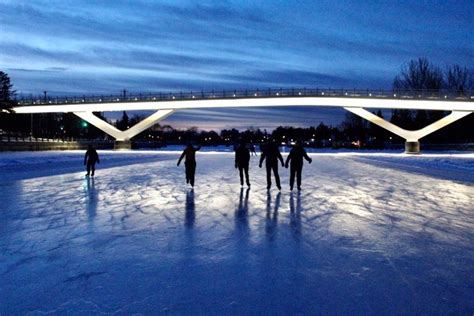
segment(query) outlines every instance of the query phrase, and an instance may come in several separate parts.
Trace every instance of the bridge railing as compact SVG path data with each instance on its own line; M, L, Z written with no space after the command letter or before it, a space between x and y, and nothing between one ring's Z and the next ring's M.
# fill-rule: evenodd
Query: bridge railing
M77 142L81 142L94 141L100 143L113 143L113 140L96 139L92 139L81 137L76 137L56 135L48 136L44 137L34 136L28 133L12 132L6 132L0 131L0 143L24 143L28 142L43 143Z
M363 89L341 89L299 88L271 88L266 89L220 90L200 91L176 92L140 93L128 93L117 95L110 94L73 96L22 97L16 98L14 101L21 106L31 105L97 103L132 102L150 102L163 101L196 100L223 99L246 98L290 97L336 97L359 98L402 99L439 100L447 100L474 101L474 91L430 90L385 90Z

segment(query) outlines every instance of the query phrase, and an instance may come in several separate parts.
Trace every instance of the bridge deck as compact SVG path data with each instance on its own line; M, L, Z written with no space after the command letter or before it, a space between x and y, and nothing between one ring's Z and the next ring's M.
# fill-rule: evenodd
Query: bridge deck
M19 99L15 101L20 105L14 109L18 113L43 113L62 112L139 110L182 109L228 107L290 106L322 106L384 108L395 108L445 110L473 111L474 91L463 92L431 91L405 91L401 92L384 90L356 90L334 89L304 89L287 89L245 90L175 93L146 93L118 95L68 96L60 97ZM35 108L26 107L35 104Z

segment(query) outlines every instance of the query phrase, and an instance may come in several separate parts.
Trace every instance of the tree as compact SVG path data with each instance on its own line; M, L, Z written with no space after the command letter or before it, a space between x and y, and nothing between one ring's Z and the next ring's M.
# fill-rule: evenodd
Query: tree
M374 145L378 147L382 147L383 146L383 142L388 139L388 131L383 128L377 125L378 124L369 123L369 130L368 132L370 136L371 140ZM384 117L380 108L377 112L373 112L373 115L374 114L383 119L384 119Z
M116 126L119 130L125 130L129 128L130 124L128 115L127 115L126 111L123 111L123 114L121 120L117 121Z
M469 79L469 90L472 90L470 91L474 90L474 71L471 70L470 72Z
M471 80L469 71L466 67L462 67L456 64L451 66L446 69L445 76L446 77L445 84L445 88L450 91L457 93L462 94L471 88Z
M350 112L346 112L344 121L342 123L342 129L344 134L347 141L358 141L365 142L367 135L368 127L368 123L362 118Z
M443 74L440 68L431 63L425 58L419 58L416 60L412 60L402 66L400 74L396 76L393 82L393 89L396 91L411 91L422 90L439 91L443 86Z
M425 58L419 58L402 65L400 74L395 77L393 83L393 90L399 93L401 92L422 93L439 93L445 84L443 78L443 73L439 67L431 63ZM421 128L445 115L442 111L431 111L419 110L414 113L410 110L399 110L400 120L398 123L401 128L416 129Z
M16 91L12 90L13 86L10 81L10 79L8 75L2 71L0 71L0 105L0 111L3 112L5 111L10 112L12 111L13 103L12 98L15 93L15 92Z

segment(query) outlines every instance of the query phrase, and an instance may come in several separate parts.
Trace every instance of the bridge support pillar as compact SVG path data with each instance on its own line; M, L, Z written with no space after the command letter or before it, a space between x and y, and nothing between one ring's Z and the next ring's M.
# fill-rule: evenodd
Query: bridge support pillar
M109 135L116 139L114 145L114 149L119 150L129 150L132 148L130 139L135 136L149 128L155 124L159 121L174 113L174 110L159 110L154 113L135 125L125 131L121 131L107 122L94 115L92 112L72 112L77 116L93 125Z
M132 149L132 145L131 140L116 140L114 143L114 150L130 150Z
M405 139L405 153L410 154L420 154L420 146L419 139L420 139L452 123L472 113L473 112L461 111L453 111L448 115L440 119L421 129L412 131L413 130L405 130L362 108L354 107L345 107L345 109L389 131Z
M406 141L405 144L405 153L408 154L420 154L420 142L418 141Z

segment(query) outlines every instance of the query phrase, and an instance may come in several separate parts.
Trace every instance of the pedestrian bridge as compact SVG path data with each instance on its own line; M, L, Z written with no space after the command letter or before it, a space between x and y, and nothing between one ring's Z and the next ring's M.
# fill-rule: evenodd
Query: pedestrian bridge
M460 93L432 91L404 91L325 89L274 89L260 90L246 90L153 94L123 94L119 96L109 95L73 97L35 98L16 100L17 106L12 109L17 113L22 114L53 113L62 113L71 112L115 138L117 147L129 146L130 139L177 111L183 110L213 108L278 107L310 106L341 107L405 139L406 143L405 150L409 153L418 153L420 139L468 115L474 111L474 91ZM366 109L409 109L451 111L447 116L419 130L406 130L375 115ZM93 112L121 111L134 111L136 110L152 110L156 112L137 124L126 130L122 131L94 115Z

